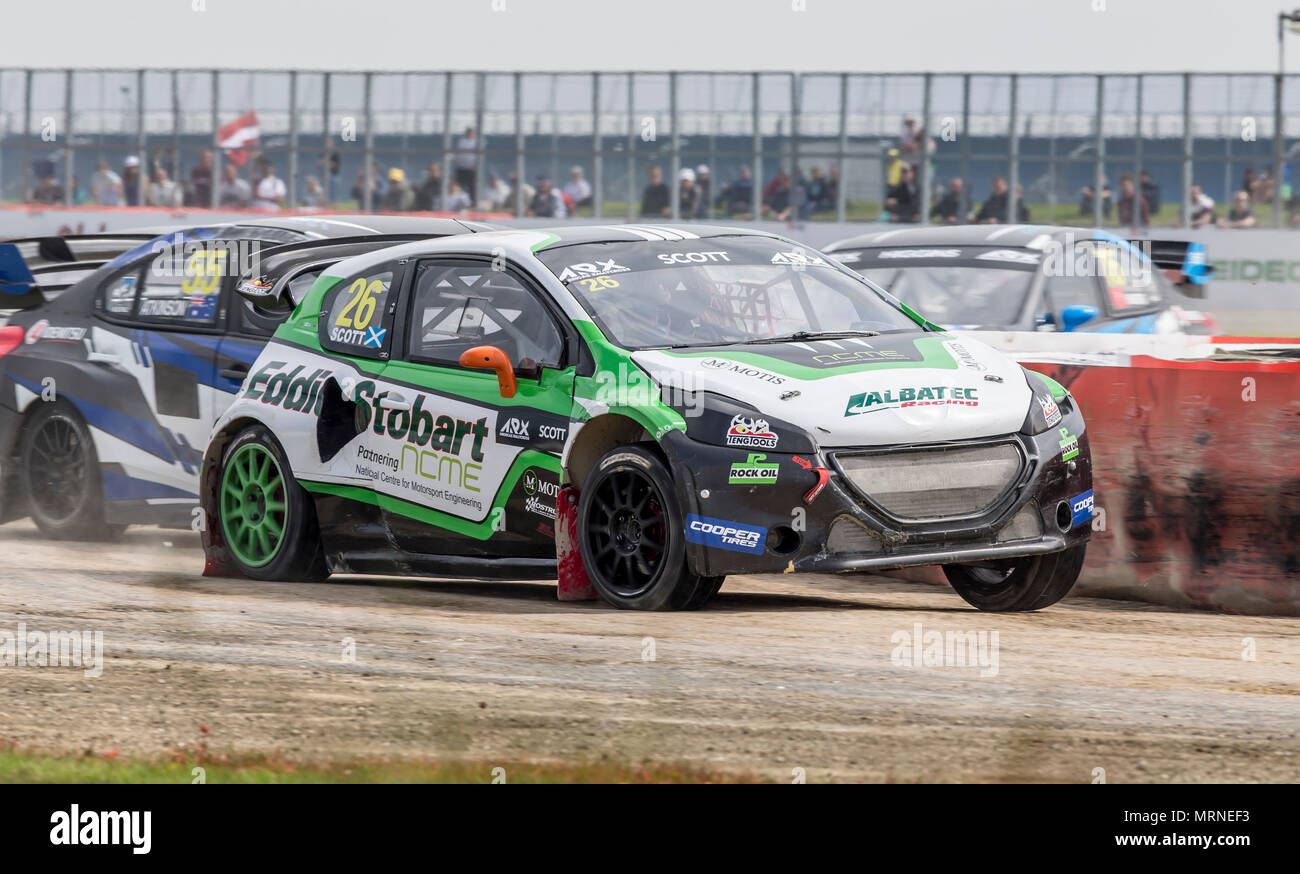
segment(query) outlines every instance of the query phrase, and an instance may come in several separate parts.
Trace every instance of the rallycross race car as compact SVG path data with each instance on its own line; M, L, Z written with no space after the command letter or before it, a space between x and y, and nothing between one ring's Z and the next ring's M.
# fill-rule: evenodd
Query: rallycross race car
M198 504L197 483L202 451L216 417L227 407L251 363L284 316L261 312L232 290L244 278L294 294L306 289L327 263L397 242L479 230L488 226L447 219L370 216L256 218L231 225L159 229L65 238L53 237L0 243L0 523L29 515L48 537L95 539L114 536L132 523L191 528Z
M1198 241L1127 239L1099 230L1053 226L1019 225L956 225L875 231L828 245L824 251L945 327L975 330L1217 334L1214 318L1195 309L1195 298L1203 298L1211 273L1204 244Z
M1067 390L971 339L956 340L845 267L786 239L748 230L627 226L491 232L394 246L338 262L324 271L300 302L256 296L261 307L293 311L257 359L234 402L218 421L202 465L207 571L271 580L321 579L332 572L429 574L488 578L555 578L557 519L576 540L582 568L601 597L620 608L695 609L715 595L727 574L864 570L942 564L957 593L982 610L1040 609L1064 597L1078 576L1091 530L1092 480L1088 440L1079 408Z

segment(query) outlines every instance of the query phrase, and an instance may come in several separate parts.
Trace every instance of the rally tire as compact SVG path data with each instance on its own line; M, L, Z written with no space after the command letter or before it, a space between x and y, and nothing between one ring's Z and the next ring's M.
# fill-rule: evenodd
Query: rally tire
M943 569L950 583L961 597L979 610L993 612L1020 612L1037 610L1053 605L1065 597L1075 584L1082 568L1087 544L1083 543L1056 553L1025 557L1009 563L1005 576L985 568L960 565L945 565Z
M218 473L217 490L217 524L231 562L244 575L253 579L273 581L309 581L325 579L328 575L313 500L293 477L287 457L278 440L263 425L253 425L240 432L226 447Z
M109 525L105 520L101 473L97 454L89 428L73 406L61 401L50 403L42 402L24 426L20 446L20 477L31 517L43 534L53 539L101 541L115 539L125 530L126 525Z
M578 537L581 556L590 580L603 599L619 608L645 610L684 610L701 608L721 585L721 577L703 577L690 571L685 554L684 519L667 466L651 445L635 444L618 447L604 455L589 474L579 496Z

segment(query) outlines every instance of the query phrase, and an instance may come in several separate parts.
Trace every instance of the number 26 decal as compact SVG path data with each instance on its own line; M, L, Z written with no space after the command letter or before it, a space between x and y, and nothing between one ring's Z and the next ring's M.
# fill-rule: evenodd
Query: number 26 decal
M336 318L334 325L362 330L369 326L375 314L379 300L383 296L384 290L383 283L378 280L368 281L363 277L354 281L345 293L351 298Z

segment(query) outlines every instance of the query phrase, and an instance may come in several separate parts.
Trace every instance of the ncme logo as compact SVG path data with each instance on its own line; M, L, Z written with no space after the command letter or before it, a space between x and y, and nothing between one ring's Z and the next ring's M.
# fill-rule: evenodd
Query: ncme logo
M530 439L530 425L528 421L516 417L512 417L506 421L499 431L499 434L504 437L526 440Z

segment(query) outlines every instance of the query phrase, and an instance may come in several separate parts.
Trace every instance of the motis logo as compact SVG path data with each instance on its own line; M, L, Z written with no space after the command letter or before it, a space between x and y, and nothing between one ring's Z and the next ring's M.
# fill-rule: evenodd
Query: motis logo
M521 419L516 417L512 417L506 421L504 425L499 429L500 436L516 439L526 440L530 439L530 423L526 420Z
M1073 527L1089 522L1093 518L1094 502L1094 494L1092 489L1071 499L1070 503L1072 516L1071 525Z

